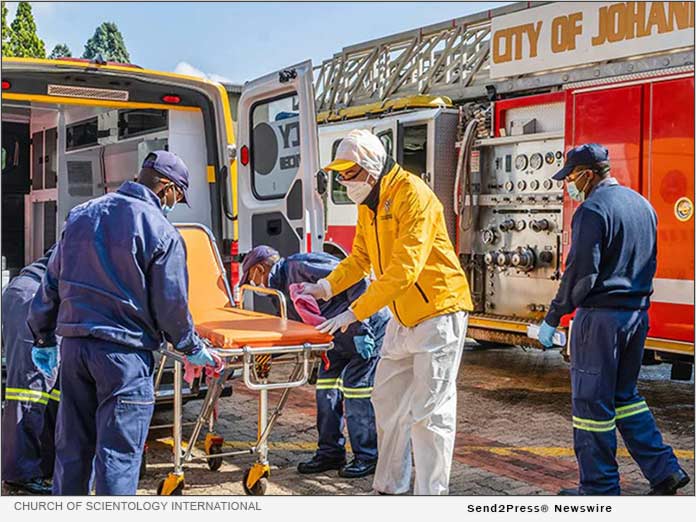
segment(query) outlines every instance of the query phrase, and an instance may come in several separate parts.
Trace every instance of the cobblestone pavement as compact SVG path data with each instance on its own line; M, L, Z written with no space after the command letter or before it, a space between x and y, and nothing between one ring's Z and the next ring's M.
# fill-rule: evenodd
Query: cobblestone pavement
M561 487L574 486L577 482L577 467L573 453L570 405L570 387L568 367L557 352L525 351L520 348L482 349L473 341L466 345L458 380L458 432L451 481L451 495L553 495ZM369 494L371 487L371 478L352 480L338 478L336 471L312 476L299 475L295 470L297 464L312 456L316 440L314 394L311 386L306 386L292 393L284 415L280 419L271 437L270 452L271 472L267 494L288 495ZM669 365L644 367L639 386L657 420L666 441L675 449L683 467L694 478L694 382L669 381ZM225 437L225 450L243 449L256 436L256 396L240 383L235 383L234 396L222 400L217 432ZM241 482L243 472L254 462L250 455L225 459L219 471L209 471L203 460L188 463L185 473L186 487L183 494L214 495L243 494ZM140 493L153 495L159 482L171 469L171 437L165 429L150 433L147 470L140 485ZM650 486L620 441L618 458L624 495L646 494ZM201 402L190 402L184 408L186 420L193 420ZM168 413L156 413L156 421L169 422ZM694 495L693 481L680 493ZM200 441L195 452L203 453ZM272 400L279 396L273 392Z

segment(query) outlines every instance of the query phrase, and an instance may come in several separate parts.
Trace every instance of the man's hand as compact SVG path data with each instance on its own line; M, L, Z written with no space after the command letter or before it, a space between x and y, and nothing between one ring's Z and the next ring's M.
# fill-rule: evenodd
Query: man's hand
M210 366L215 367L216 363L213 357L210 353L206 347L201 347L200 351L193 355L187 355L186 357L188 361L192 364L196 366Z
M344 333L351 324L358 320L351 309L349 309L331 319L329 319L317 326L318 330L323 333L328 333L333 335L339 329Z
M58 364L58 350L57 346L45 347L32 346L32 360L35 366L47 377L51 377L53 372Z
M302 283L300 288L301 294L313 296L316 299L329 300L332 296L331 287L329 283L324 279L320 279L316 284L312 283Z
M540 326L538 339L541 344L546 348L550 348L554 345L553 340L554 335L556 331L556 328L549 325L544 321Z

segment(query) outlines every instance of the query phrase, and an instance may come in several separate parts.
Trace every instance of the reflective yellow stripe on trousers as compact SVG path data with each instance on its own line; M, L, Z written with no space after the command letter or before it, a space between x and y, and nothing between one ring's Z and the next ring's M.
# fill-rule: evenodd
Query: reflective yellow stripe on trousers
M640 401L636 403L616 408L616 414L614 418L606 421L598 421L590 419L585 419L573 416L573 427L582 430L596 432L604 432L613 430L616 426L616 420L621 420L650 410L645 401Z
M342 379L338 378L333 379L317 379L316 384L316 389L342 389Z
M342 387L344 398L353 399L370 398L373 387L350 388L346 387Z
M368 387L352 388L343 386L343 382L341 378L334 379L317 379L316 385L316 389L319 390L336 389L342 392L345 398L351 399L370 398L373 387Z
M615 419L618 420L622 419L645 412L650 410L649 409L645 401L641 401L636 403L616 408L616 415Z
M11 400L27 402L33 402L43 404L47 404L49 400L60 401L60 390L53 390L49 393L37 390L18 388L6 388L6 400Z
M614 418L606 421L597 421L590 419L585 419L573 416L573 427L581 430L593 432L604 432L614 430L616 426Z

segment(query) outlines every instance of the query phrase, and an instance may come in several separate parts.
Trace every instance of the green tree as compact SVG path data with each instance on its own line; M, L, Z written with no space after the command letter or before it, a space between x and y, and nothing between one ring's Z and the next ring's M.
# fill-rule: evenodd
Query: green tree
M9 42L10 51L13 56L21 57L46 58L44 42L39 37L36 31L36 24L33 17L31 6L29 2L19 2L14 20L11 25L11 32Z
M1 9L2 18L1 22L2 42L2 56L12 56L10 49L9 43L9 39L11 31L7 24L7 16L8 10L5 2L2 2Z
M93 36L87 41L82 58L93 59L100 54L104 60L125 63L130 63L130 58L122 35L114 22L103 22L96 30Z
M58 43L53 49L49 56L50 59L57 59L65 57L72 57L72 53L66 43Z

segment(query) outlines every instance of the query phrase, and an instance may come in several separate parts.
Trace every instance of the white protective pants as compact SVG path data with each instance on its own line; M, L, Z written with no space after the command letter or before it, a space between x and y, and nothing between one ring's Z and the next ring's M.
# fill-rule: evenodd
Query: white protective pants
M415 462L415 476L414 495L447 495L456 431L457 393L456 382L469 318L467 312L457 312L430 319L412 328L404 327L393 318L388 324L382 348L381 359L377 367L372 399L375 411L378 440L378 461L372 488L382 493L399 494L408 492L411 478L411 448Z

